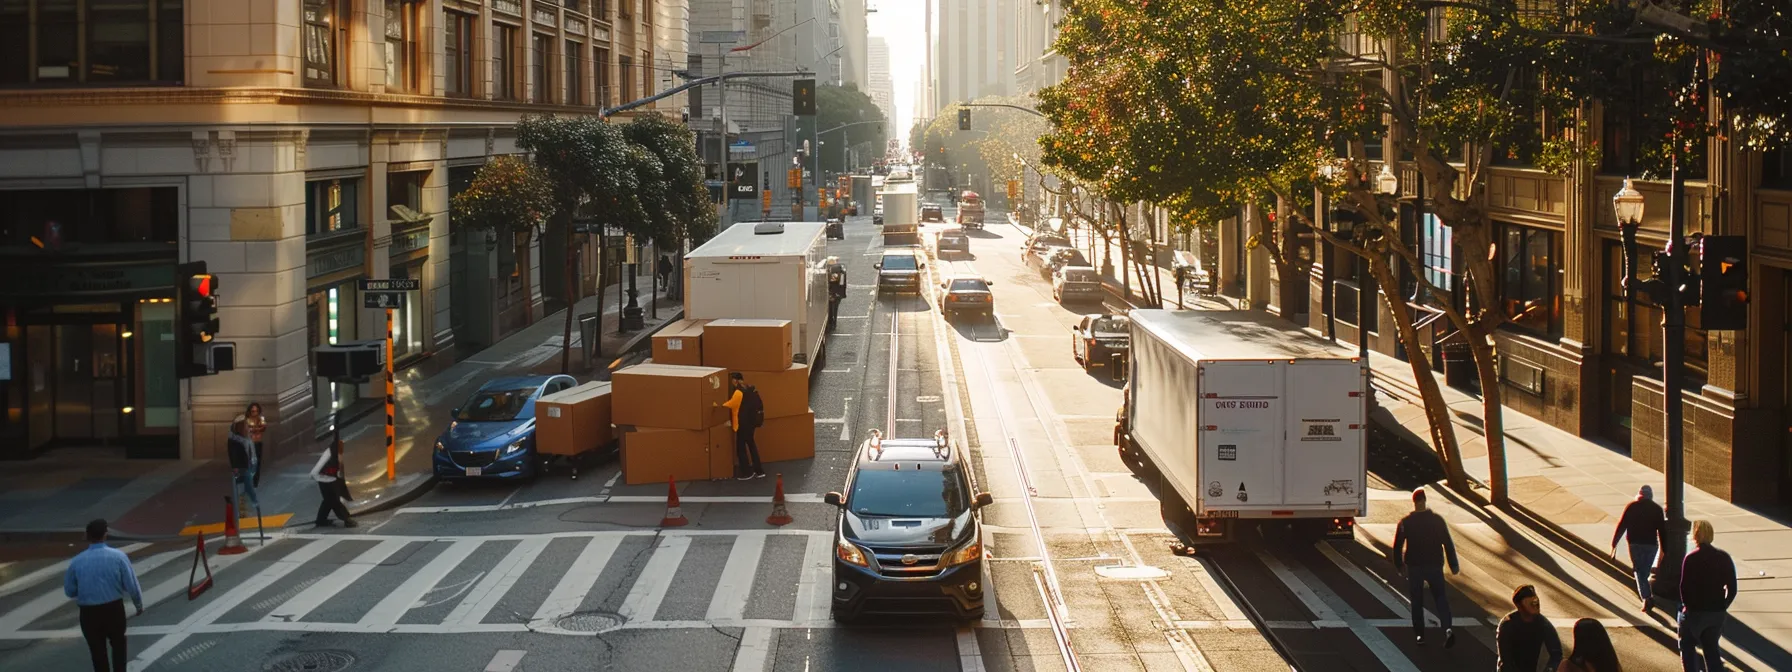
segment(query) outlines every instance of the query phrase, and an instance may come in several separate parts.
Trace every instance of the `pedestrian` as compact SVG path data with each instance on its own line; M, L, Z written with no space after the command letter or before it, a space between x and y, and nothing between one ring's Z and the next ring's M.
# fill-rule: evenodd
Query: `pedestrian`
M1615 530L1611 546L1614 560L1619 539L1628 536L1629 542L1628 547L1637 593L1642 603L1641 611L1646 614L1652 610L1650 579L1659 551L1665 520L1663 508L1654 502L1651 485L1642 485L1634 502L1628 503Z
M847 294L847 278L845 269L837 257L829 257L827 261L829 294L829 311L828 330L834 330L837 325L837 317L839 306Z
M1605 628L1598 620L1590 618L1582 618L1575 622L1573 629L1574 647L1572 654L1556 668L1556 672L1622 672L1622 668L1608 633Z
M756 429L762 425L764 417L763 403L755 387L746 383L741 372L730 373L731 397L721 405L729 408L731 415L731 426L735 434L736 466L736 480L748 480L765 476L754 434Z
M344 498L352 502L352 496L348 491L340 459L341 443L332 441L331 446L325 449L311 472L311 476L317 483L321 500L315 522L316 527L331 527L329 516L333 512L346 528L353 528L358 526L343 503Z
M673 269L672 263L668 255L660 255L656 267L656 274L658 281L659 289L664 290L668 288L670 279Z
M1734 564L1729 554L1713 545L1715 530L1708 520L1693 521L1691 530L1696 549L1684 556L1679 587L1682 608L1678 618L1678 647L1685 672L1720 672L1725 669L1721 654L1721 638L1727 610L1737 596L1738 584ZM1703 651L1702 666L1698 649Z
M251 469L253 473L252 482L258 488L260 484L259 480L264 462L264 437L267 423L261 405L257 402L251 402L244 413L247 422L248 436L253 443L254 448Z
M248 422L245 416L239 415L231 422L227 444L227 454L231 470L233 483L233 501L240 503L241 496L245 494L259 513L259 501L254 482L254 456L255 448L249 436Z
M1540 600L1534 586L1526 584L1516 589L1512 598L1515 609L1503 618L1496 629L1497 653L1496 669L1500 672L1536 672L1539 655L1547 651L1548 657L1544 670L1555 670L1562 660L1562 646L1554 627L1541 613Z
M1423 590L1429 585L1434 604L1433 611L1444 628L1444 647L1454 647L1455 637L1443 570L1446 560L1451 574L1460 574L1458 559L1448 527L1442 517L1427 508L1427 493L1422 487L1412 493L1413 510L1398 523L1391 557L1397 570L1404 570L1407 575L1411 604L1411 617L1417 645L1425 643L1423 613Z
M78 607L80 628L88 647L94 672L124 672L127 664L126 615L123 604L123 597L129 596L139 616L143 611L141 590L128 555L107 545L108 525L104 519L95 519L87 524L85 534L89 547L71 559L65 574L65 595L75 600ZM108 644L111 655L108 663Z

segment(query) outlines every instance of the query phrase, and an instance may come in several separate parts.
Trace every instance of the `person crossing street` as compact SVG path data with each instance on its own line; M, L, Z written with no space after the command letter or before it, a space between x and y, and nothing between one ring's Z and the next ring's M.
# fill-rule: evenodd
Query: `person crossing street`
M340 459L341 443L334 442L320 454L319 460L312 469L310 474L317 483L321 499L315 522L316 527L327 527L331 525L329 517L333 512L346 528L353 528L358 526L343 503L344 499L354 501L348 490Z
M64 593L78 604L80 629L87 644L94 672L124 672L127 664L126 615L123 604L124 597L130 597L137 615L144 613L141 590L129 558L125 553L107 545L108 525L104 519L95 519L86 525L85 536L90 546L71 560L65 573Z
M1651 485L1642 485L1634 501L1626 505L1612 539L1612 555L1615 560L1617 544L1621 538L1628 536L1628 545L1636 591L1642 603L1641 610L1647 614L1652 608L1650 579L1660 547L1665 518L1663 508L1654 502Z
M1452 574L1460 574L1458 559L1447 524L1442 517L1427 508L1427 493L1422 487L1412 493L1413 510L1399 521L1391 553L1395 568L1407 573L1411 608L1411 619L1417 645L1425 644L1425 630L1423 617L1424 589L1429 586L1434 604L1433 610L1444 630L1444 646L1449 649L1455 645L1455 635L1443 571L1446 561Z

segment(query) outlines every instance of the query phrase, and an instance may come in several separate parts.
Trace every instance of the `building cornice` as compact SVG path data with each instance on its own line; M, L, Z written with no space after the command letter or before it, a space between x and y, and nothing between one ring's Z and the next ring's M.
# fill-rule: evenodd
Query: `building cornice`
M322 89L266 87L226 88L159 87L123 87L117 88L45 89L0 89L0 108L8 111L0 116L0 122L18 129L21 116L32 110L105 107L186 106L234 106L238 105L295 107L314 106L383 108L411 112L460 112L510 114L564 114L597 115L596 107L448 97ZM620 114L624 121L633 114ZM230 123L227 118L212 121ZM56 124L32 124L41 127ZM129 125L124 118L120 125ZM424 124L440 122L418 121Z

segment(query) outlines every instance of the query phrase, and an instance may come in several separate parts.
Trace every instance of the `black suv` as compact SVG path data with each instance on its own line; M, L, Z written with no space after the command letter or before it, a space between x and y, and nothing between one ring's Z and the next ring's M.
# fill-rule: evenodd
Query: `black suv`
M993 502L989 493L974 493L969 466L942 431L930 439L884 439L876 430L862 445L848 475L846 494L827 492L825 502L840 507L833 574L832 617L844 623L866 614L944 613L970 622L984 617L983 552L977 510Z

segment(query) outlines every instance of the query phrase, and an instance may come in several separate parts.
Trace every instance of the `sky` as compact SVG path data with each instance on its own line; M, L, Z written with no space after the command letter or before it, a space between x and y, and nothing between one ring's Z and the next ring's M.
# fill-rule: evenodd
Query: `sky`
M917 82L921 81L925 60L925 41L924 22L926 10L926 0L869 0L869 8L877 11L868 16L869 34L883 37L889 46L891 54L891 74L896 122L891 134L905 142L913 122Z

